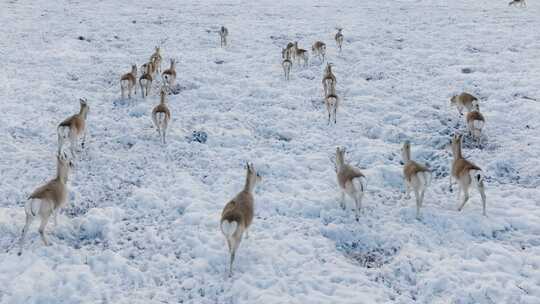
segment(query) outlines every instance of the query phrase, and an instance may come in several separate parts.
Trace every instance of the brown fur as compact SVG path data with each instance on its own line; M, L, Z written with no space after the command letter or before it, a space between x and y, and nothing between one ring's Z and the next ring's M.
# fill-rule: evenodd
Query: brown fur
M160 53L160 47L156 46L155 48L155 52L151 55L150 60L150 61L152 64L154 71L153 69L152 73L161 71L161 67L162 57Z
M430 170L426 167L414 161L410 160L404 165L403 171L405 178L409 181L411 181L412 176L413 176L420 172L429 172Z
M463 201L458 209L460 212L469 199L469 190L471 186L475 186L481 195L483 207L483 215L486 215L486 200L483 175L480 172L481 168L469 161L463 158L461 150L462 135L455 134L452 140L453 160L451 169L450 180L450 188L452 184L452 177L457 179L459 188L458 191L458 202L460 197L462 190L464 194ZM474 172L474 177L470 174Z
M357 168L345 163L344 156L345 151L337 146L336 151L336 164L337 170L336 175L341 194L341 207L345 210L345 193L355 201L355 207L356 219L358 222L362 206L362 199L364 194L366 185L364 181L365 177L361 171Z
M312 47L312 51L314 55L314 56L319 56L324 63L325 58L326 48L326 44L320 41L316 41L313 45Z
M76 142L82 137L83 140L82 143L84 146L86 123L87 115L89 111L89 107L85 99L80 99L80 109L79 113L71 116L66 119L59 124L57 128L58 136L58 152L62 149L66 136L70 141L70 148L73 156Z
M459 95L456 95L451 98L451 104L455 105L457 108L459 113L462 114L462 111L464 107L469 111L472 109L473 103L474 101L478 101L478 98L468 93L464 92Z
M247 164L247 168L246 181L243 190L236 195L233 199L226 204L222 212L220 224L222 232L226 238L230 256L230 260L229 275L232 276L232 268L236 253L236 251L242 239L243 233L246 232L246 238L247 236L247 230L250 226L253 220L254 212L254 197L252 193L256 183L260 181L260 177L251 164ZM236 225L234 231L226 231L225 226L232 224ZM231 226L226 226L230 229Z
M142 75L139 79L139 83L141 90L141 95L144 97L148 96L150 90L152 85L153 80L152 73L148 73L148 71L152 70L150 68L151 64L150 64L147 70L147 72ZM145 84L143 86L143 80L145 80Z
M304 61L304 66L307 66L308 64L308 60L309 58L307 50L299 48L298 47L298 42L294 42L294 43L295 57L299 64L301 62L299 61Z
M176 79L176 72L175 67L176 63L174 59L171 59L170 66L170 68L165 70L162 74L162 77L165 79L169 79L167 85L170 86L174 85L174 83Z
M476 111L468 112L466 118L467 122L471 122L475 120L484 121L485 121L484 117L481 113Z
M165 96L166 94L164 88L160 91L160 104L154 107L152 114L152 119L160 137L162 143L166 145L166 134L169 122L171 118L171 114L169 109L165 101ZM159 117L158 113L164 113L165 117L161 121Z
M20 248L18 255L22 254L22 250L26 234L35 216L40 216L41 222L39 232L45 245L49 245L45 233L45 229L49 218L54 212L56 220L56 215L60 208L61 208L67 204L68 193L67 184L70 168L72 167L72 163L64 152L59 152L57 156L57 168L56 177L33 191L28 198L28 200L25 205L26 222L19 242Z

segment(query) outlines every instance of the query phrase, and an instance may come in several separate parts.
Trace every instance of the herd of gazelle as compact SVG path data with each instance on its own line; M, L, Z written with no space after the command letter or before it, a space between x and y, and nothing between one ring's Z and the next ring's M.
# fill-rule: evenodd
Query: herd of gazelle
M328 125L332 122L337 123L337 110L339 102L339 98L336 92L336 78L332 71L332 64L328 63L327 64L324 71L322 80L324 101L328 114ZM309 56L307 50L298 47L298 41L293 42L289 42L282 50L282 65L285 80L290 80L290 73L295 59L297 64L303 63L303 66L307 66L309 60ZM320 62L324 62L326 58L326 44L321 41L316 41L312 46L312 51L313 57L319 58ZM338 28L334 38L339 52L341 52L344 38L342 31L342 28Z
M57 130L58 134L57 169L55 178L34 190L25 204L26 220L19 243L21 255L25 237L34 218L39 216L41 220L39 231L43 244L50 245L44 231L51 215L56 219L59 210L67 204L68 191L67 183L76 153L84 148L86 136L86 121L89 109L86 99L80 99L80 113L71 116L60 123ZM253 220L254 212L254 199L253 192L255 185L261 181L261 177L252 164L248 162L246 179L244 187L223 209L220 222L220 228L226 240L230 255L229 274L231 276L236 253L244 234L248 237L248 230ZM483 174L480 168L462 156L462 134L455 134L451 142L453 158L449 175L451 188L453 179L457 180L459 211L461 211L469 199L469 191L472 187L479 191L482 201L483 215L486 215L486 199ZM345 200L347 196L355 202L355 215L358 222L362 211L362 200L367 188L367 179L360 169L345 162L345 149L337 146L335 160L337 181L341 196L340 207L346 209ZM416 201L416 217L420 220L420 210L423 204L424 195L432 180L432 174L429 168L413 160L411 156L411 143L406 140L401 149L403 164L403 177L407 199L414 190ZM170 111L166 103L167 92L176 82L175 60L171 59L169 68L161 73L162 85L160 92L160 103L152 110L152 120L158 132L160 141L165 144L167 127L171 118ZM467 127L472 137L479 141L484 123L484 118L479 111L478 99L467 92L450 98L451 105L455 105L461 116L465 108L468 112L466 118ZM336 115L339 99L336 93L336 78L332 71L332 65L328 62L324 70L322 82L328 116L328 123L337 122ZM142 65L143 74L138 81L143 99L150 93L154 75L161 72L162 59L159 46L155 50L148 62ZM306 50L298 48L298 42L291 42L282 51L285 79L289 81L289 75L294 59L307 65L308 55ZM133 91L136 95L137 79L137 66L132 64L132 70L120 78L121 94L124 99L126 89L130 100ZM326 53L326 45L320 41L313 43L312 53L324 63ZM228 29L222 26L219 32L222 47L227 45ZM342 50L343 38L342 29L338 29L335 38L338 49ZM70 156L65 151L66 140L70 142Z

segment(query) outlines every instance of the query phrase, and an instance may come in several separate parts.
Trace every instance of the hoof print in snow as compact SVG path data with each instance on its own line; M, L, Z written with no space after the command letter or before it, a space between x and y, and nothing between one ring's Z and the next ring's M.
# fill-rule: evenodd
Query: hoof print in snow
M84 41L85 39L85 37L83 36L78 36L78 40Z
M203 144L206 143L208 136L206 132L202 131L193 131L191 137L187 140L190 142L198 142Z
M170 88L170 93L168 94L177 95L182 91L182 87L178 84L174 85L176 86Z
M215 63L220 65L221 64L225 63L224 62L224 60L215 60Z
M462 68L461 71L463 74L469 74L473 72L474 71L470 68Z
M398 253L399 249L394 247L388 248L361 248L358 242L352 242L339 245L338 247L345 255L347 257L359 263L362 267L369 268L379 268L388 263L391 262L392 258Z

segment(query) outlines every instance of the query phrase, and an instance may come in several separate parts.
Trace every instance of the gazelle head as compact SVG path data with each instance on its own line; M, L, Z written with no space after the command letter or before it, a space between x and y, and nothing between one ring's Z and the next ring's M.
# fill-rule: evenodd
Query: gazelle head
M158 55L160 54L160 47L159 46L155 46L155 54Z
M170 62L170 68L171 70L175 70L176 61L175 59L171 59Z
M131 73L136 77L137 73L137 65L135 64L132 65L132 69Z
M461 149L462 139L463 135L457 132L453 135L451 143L452 150L454 157L461 157Z
M65 151L62 150L57 152L57 176L63 183L67 182L69 173L74 167L74 163L72 160Z
M251 192L254 188L256 184L261 182L262 181L262 177L256 169L252 163L247 162L246 165L247 170L246 185L246 189Z
M410 155L411 147L410 141L406 140L408 141L405 141L401 149L402 161L402 165L409 161L411 157Z
M481 111L479 109L479 104L478 100L475 100L472 102L472 106L471 111L473 112L477 112Z
M453 95L450 99L450 103L451 105L455 105L457 103L458 99L458 95Z
M344 160L345 148L341 147L337 146L339 147L336 147L336 165L338 169L340 166L344 165Z
M83 115L85 119L86 119L89 109L88 103L86 98L81 98L79 99L80 103L80 110L79 114Z

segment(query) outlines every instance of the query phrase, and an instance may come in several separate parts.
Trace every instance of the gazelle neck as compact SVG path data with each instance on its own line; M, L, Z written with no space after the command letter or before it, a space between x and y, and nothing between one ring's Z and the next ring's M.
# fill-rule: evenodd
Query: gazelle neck
M61 161L57 161L57 178L61 183L66 184L68 180L69 171L69 167L65 164L64 165Z
M453 145L452 150L453 148L453 154L455 160L460 159L462 158L461 143L460 141Z
M403 160L405 163L411 160L411 153L410 148L411 147L407 146L403 148L402 156Z
M255 182L256 180L253 175L253 173L248 170L246 178L245 186L244 187L244 191L251 193L253 190L255 186Z

